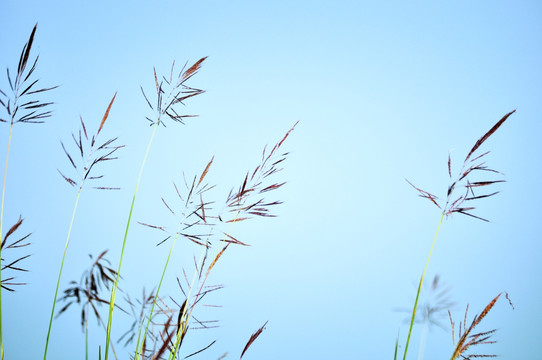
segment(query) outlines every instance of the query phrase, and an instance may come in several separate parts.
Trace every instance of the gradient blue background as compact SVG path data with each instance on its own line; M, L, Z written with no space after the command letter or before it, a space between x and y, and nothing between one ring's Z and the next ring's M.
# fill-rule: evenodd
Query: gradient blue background
M110 248L108 257L116 264L135 181L151 130L143 116L150 115L138 86L153 90L152 68L167 74L173 60L180 64L210 56L191 84L208 92L188 102L187 112L201 115L184 126L171 125L159 131L146 168L134 214L134 220L162 224L161 196L171 191L171 182L201 171L212 156L216 158L208 180L221 184L216 193L239 185L246 171L257 165L264 145L277 142L296 121L301 121L284 147L291 153L278 180L289 183L274 195L286 203L276 210L280 217L247 222L234 233L253 246L228 249L209 281L227 286L212 301L224 306L208 315L221 321L218 329L196 332L186 339L184 356L217 338L217 343L199 358L214 359L228 351L227 359L237 359L250 335L268 319L266 330L245 355L245 359L390 359L398 332L403 346L406 332L405 314L394 309L412 306L415 291L440 215L437 208L420 198L404 178L443 198L448 185L447 158L450 149L457 167L478 138L508 111L518 110L483 146L491 151L487 165L506 174L498 196L479 202L476 213L491 220L488 224L458 214L444 221L427 277L439 274L457 305L452 312L458 322L467 303L474 315L501 291L508 291L516 309L512 310L503 298L483 322L480 330L498 329L495 344L479 351L500 354L502 359L542 359L541 213L542 9L538 1L385 1L296 1L260 2L238 1L133 1L129 2L3 1L0 5L0 67L15 69L21 49L35 23L39 22L34 49L40 56L37 73L44 85L62 85L44 98L55 100L54 115L45 125L15 127L8 173L5 221L12 224L23 213L25 230L33 233L32 257L26 263L31 271L18 277L30 284L13 294L2 293L5 359L36 359L42 356L55 282L76 192L56 173L69 167L59 143L78 129L79 115L96 127L114 92L119 91L104 132L126 144L119 160L104 167L108 186L122 186L121 192L84 191L63 276L62 289L88 266L88 256ZM137 297L143 287L154 288L166 250L152 246L158 234L134 224L123 264L124 289ZM49 359L84 359L84 336L80 331L78 311L74 308L54 322ZM449 358L453 346L450 333L434 327L427 340L426 359ZM170 277L191 266L192 245L180 243ZM104 333L91 321L91 358L97 358L97 346L104 343ZM116 339L130 322L119 313L113 325ZM408 358L417 358L420 329L416 326ZM181 301L182 296L173 282L165 291ZM7 147L8 126L3 126L0 149ZM0 88L7 90L6 77L1 75Z

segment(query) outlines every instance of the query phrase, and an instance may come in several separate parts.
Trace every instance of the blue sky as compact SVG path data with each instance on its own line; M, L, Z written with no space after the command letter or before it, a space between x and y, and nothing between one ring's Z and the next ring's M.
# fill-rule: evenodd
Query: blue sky
M417 195L404 179L440 197L446 197L448 152L457 171L470 148L495 122L514 108L518 111L483 145L489 166L505 174L506 183L495 185L498 195L479 202L475 213L491 220L489 224L456 214L444 221L426 276L440 275L457 306L451 310L458 322L468 302L471 315L478 312L501 291L507 291L515 306L513 311L502 298L484 321L480 330L499 329L488 353L499 353L503 359L538 359L540 351L538 323L542 320L539 254L541 250L540 185L542 64L542 6L536 1L379 2L330 1L262 2L233 1L77 2L3 1L0 7L2 53L0 67L15 69L21 49L35 23L39 23L33 52L41 54L36 73L43 85L61 85L43 98L54 100L54 116L43 125L15 127L8 170L5 221L12 224L22 213L26 232L33 232L32 256L26 263L30 271L19 278L29 283L12 294L2 293L6 358L33 359L41 357L57 273L76 193L56 172L70 167L59 145L79 129L79 116L96 127L114 93L118 94L103 132L126 145L115 162L103 167L107 184L123 188L117 192L83 191L61 287L76 279L88 265L88 256L109 248L108 259L117 264L128 211L139 168L151 131L144 117L151 115L138 87L153 91L153 67L167 75L173 60L180 65L210 56L190 84L207 92L187 102L187 112L201 115L181 127L174 123L159 129L144 172L133 220L154 223L168 222L160 198L172 195L172 182L201 172L212 156L216 156L207 181L219 184L212 194L222 200L258 164L264 145L276 143L295 122L300 122L283 147L291 153L276 181L288 183L269 198L283 200L274 219L255 219L231 231L252 246L229 248L211 274L210 283L226 285L211 300L222 308L201 311L201 316L221 320L219 329L193 331L185 344L187 354L217 339L203 358L237 358L251 334L267 320L266 330L245 355L246 359L309 358L371 359L391 358L397 333L403 345L407 328L399 308L410 307L440 217L438 209ZM135 296L156 286L166 249L153 246L160 235L134 223L128 240L123 289ZM84 336L80 331L78 311L74 308L54 322L50 359L84 359ZM451 332L435 328L428 334L426 359L451 356ZM169 276L171 281L200 253L190 243L179 242ZM91 330L91 355L97 359L97 347L105 338L93 320ZM131 322L120 314L113 325L116 339ZM417 358L420 326L414 332L408 358ZM179 300L182 296L173 280L163 291ZM0 149L6 149L9 128L3 125ZM8 89L5 75L0 78L0 89Z

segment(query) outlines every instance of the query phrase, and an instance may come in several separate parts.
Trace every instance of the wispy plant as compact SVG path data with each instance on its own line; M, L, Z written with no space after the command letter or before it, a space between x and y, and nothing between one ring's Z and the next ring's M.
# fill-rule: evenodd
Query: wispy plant
M126 294L125 301L128 305L130 309L133 320L132 324L128 330L120 337L118 341L124 341L124 346L126 346L134 341L135 338L140 336L142 329L144 325L145 317L148 311L147 309L154 303L154 291L151 291L148 295L143 288L141 299L133 300L128 293Z
M449 315L452 332L452 337L455 347L455 348L450 360L454 360L460 358L466 360L471 360L472 358L491 357L497 357L497 355L485 354L466 354L467 350L472 347L487 344L492 344L497 342L491 339L492 335L496 332L496 329L475 333L474 330L481 322L494 306L503 293L513 309L514 307L506 292L502 292L495 297L483 310L480 315L475 315L469 326L467 328L467 317L469 305L467 305L464 316L464 321L459 323L458 337L458 341L455 345L455 324L449 311Z
M1 245L5 257L5 250L9 249L13 251L17 249L26 247L30 245L27 239L30 237L31 233L30 233L12 241L11 240L12 235L19 229L23 222L22 216L17 221L7 232L3 238ZM15 272L24 272L29 271L18 264L22 261L30 257L30 253L25 255L18 255L15 260L11 260L6 264L2 265L1 271L11 270ZM1 287L5 290L13 292L15 286L26 285L26 283L14 282L16 276L11 276L6 278L2 278ZM2 258L2 262L6 259Z
M475 208L472 204L473 201L497 195L498 191L489 193L475 194L475 190L487 188L492 185L505 181L501 179L497 180L489 179L471 181L471 177L479 173L491 173L500 174L499 172L486 166L484 159L490 151L477 155L477 151L484 142L507 120L509 116L515 112L515 110L510 112L500 119L490 130L477 140L475 144L468 153L464 160L460 170L456 177L452 177L452 165L451 156L448 157L448 172L451 182L447 189L446 200L443 202L436 196L409 183L412 186L419 192L421 197L428 199L442 211L440 219L419 283L412 312L409 329L404 352L403 360L406 360L411 335L416 316L419 298L422 287L429 263L436 241L441 226L444 218L455 213L466 215L480 220L487 221L486 219L472 213ZM464 191L456 196L457 189L463 187Z
M147 158L151 148L157 129L160 124L165 125L164 121L169 120L176 122L184 123L184 119L195 115L187 115L181 114L180 107L184 105L185 100L203 93L204 91L199 89L193 88L187 85L187 81L191 79L199 70L206 57L205 56L186 69L186 64L176 76L175 71L175 63L173 62L170 73L169 78L163 77L160 81L154 69L154 76L156 92L156 98L154 107L141 86L141 90L146 101L150 108L156 115L152 118L146 117L150 122L153 129L141 166L137 180L128 216L125 233L121 250L116 279L112 287L106 336L105 355L105 360L108 360L109 348L114 307L118 285L118 281L121 271L122 263L133 211L138 190Z
M156 295L148 316L147 324L143 333L143 342L138 338L135 359L137 360L142 353L143 355L142 347L147 335L155 307L172 254L179 237L187 239L199 245L205 246L209 246L208 238L213 235L206 230L200 233L199 230L213 225L208 223L206 213L210 212L207 207L211 204L206 202L203 199L204 194L212 188L204 180L214 159L211 159L199 177L196 175L190 185L185 181L186 194L183 195L175 183L173 184L178 199L182 205L180 211L173 206L169 205L162 197L162 202L172 215L176 217L177 227L176 231L157 244L161 245L169 239L173 238L162 272L156 291ZM161 226L152 225L140 222L142 225L166 232L165 227Z
M38 85L39 79L34 79L32 76L36 68L39 56L37 56L31 62L31 52L37 27L37 23L33 29L28 40L22 50L14 79L8 67L6 70L10 91L6 92L0 89L0 103L7 113L7 117L0 116L0 122L9 123L10 125L7 146L2 189L2 197L0 207L0 240L2 244L4 204L7 174L9 156L14 124L19 123L42 123L47 118L51 116L51 111L47 110L53 102L44 102L34 95L44 93L57 87L41 87ZM4 358L2 319L2 290L0 287L0 359ZM0 250L0 260L1 258L1 248Z
M217 217L219 222L232 225L241 221L247 220L253 217L274 217L270 210L274 206L283 203L277 200L271 201L264 200L267 193L278 189L286 183L274 183L271 176L281 171L281 164L286 160L288 153L279 153L281 147L295 127L297 122L268 153L264 147L261 161L252 171L248 172L238 190L231 190L226 200L225 206ZM204 294L203 290L210 272L230 245L247 245L231 235L227 232L222 232L220 243L226 243L217 252L210 264L206 266L206 260L208 256L208 247L204 246L199 263L199 274L198 278L199 284L196 288L196 272L190 287L189 293L195 289L195 298L191 305L187 307L185 312L180 320L184 327L178 331L176 342L169 359L176 359L178 346L184 332L196 304Z
M255 167L253 171L247 173L242 184L236 191L232 189L229 194L226 201L226 211L219 215L219 221L227 223L235 223L249 219L255 216L264 217L272 217L276 216L270 211L273 207L282 203L279 201L266 201L264 197L266 193L279 188L286 183L270 183L264 182L272 175L281 171L282 162L286 160L288 153L279 153L279 149L297 125L298 121L294 125L274 147L267 153L267 147L264 147L260 164Z
M190 181L184 180L184 188L174 183L176 201L162 199L162 203L176 219L176 232L169 233L166 226L139 222L143 225L166 234L165 240L162 236L159 246L172 238L171 246L158 285L157 294L161 286L175 245L179 238L183 238L201 247L201 254L198 260L194 259L194 273L191 281L183 268L183 273L186 284L186 291L180 286L186 298L187 304L179 314L177 334L170 350L169 360L176 358L182 340L188 329L188 323L196 304L207 294L222 287L206 285L210 273L230 245L248 245L232 235L230 230L221 229L225 226L230 228L236 223L248 220L253 217L275 217L271 210L273 206L281 204L279 200L267 201L264 197L274 190L279 189L284 183L272 182L273 175L281 171L280 167L289 153L279 153L280 148L295 126L295 124L278 143L268 153L265 147L260 162L254 169L245 175L239 187L231 190L219 212L215 211L216 202L206 199L208 191L215 188L204 181L211 169L214 158L207 164L201 174L193 177ZM146 338L147 330L144 330L142 341L138 341L135 360L144 355L142 348ZM153 315L154 303L148 316L146 329L148 329ZM209 328L205 323L194 318L195 322L203 328ZM180 208L174 205L179 204ZM222 245L217 247L217 243Z
M87 127L81 117L80 122L81 127L77 134L72 133L72 138L75 145L75 151L69 152L62 141L61 146L71 166L77 177L73 176L69 177L59 170L58 171L64 180L73 187L77 188L77 192L71 219L69 224L68 231L59 271L51 312L44 353L44 360L46 359L51 332L56 303L65 260L67 251L71 237L71 233L76 215L81 194L86 183L91 182L95 183L104 177L101 173L96 174L97 168L103 163L117 159L114 154L124 145L115 145L117 138L112 138L102 143L97 142L98 136L102 130L109 115L111 108L116 97L116 92L107 108L95 134L90 137L87 131ZM94 186L95 189L106 190L117 189L100 185Z
M139 355L140 359L155 359L170 358L175 345L175 336L182 327L181 319L187 304L187 298L181 303L177 302L171 296L170 299L174 305L169 304L160 297L156 303L158 310L153 317L152 325L154 330L148 332ZM214 321L202 321L195 319L198 325L191 330L215 328ZM200 354L214 345L216 341L215 339L205 346L184 357L185 359ZM181 344L188 330L187 326L181 336ZM222 287L214 287L206 292L211 292L217 290ZM180 344L177 348L179 350Z
M70 308L71 306L76 304L81 306L81 325L85 335L85 358L88 359L88 332L89 314L93 312L99 324L106 330L106 327L98 309L103 304L109 305L109 301L102 296L102 290L109 290L114 281L117 272L112 268L109 260L105 256L108 250L104 250L94 261L90 255L90 259L93 261L90 267L84 271L80 281L70 281L70 286L64 291L64 295L58 300L66 303L58 312L57 317ZM116 359L118 359L114 347L112 347Z

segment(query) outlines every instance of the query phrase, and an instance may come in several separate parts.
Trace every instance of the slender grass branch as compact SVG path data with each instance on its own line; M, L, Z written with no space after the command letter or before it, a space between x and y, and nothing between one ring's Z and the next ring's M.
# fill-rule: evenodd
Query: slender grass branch
M148 144L141 166L136 184L132 201L130 208L125 231L117 272L114 284L112 288L110 302L106 337L105 354L104 359L108 360L110 338L115 300L116 296L123 258L132 216L137 194L148 155L151 147L158 127L160 123L160 117L153 127L153 131Z
M84 172L81 178L69 226L65 245L61 261L51 312L44 353L44 360L46 360L52 325L54 314L58 296L58 292L62 275L67 251L71 238L71 234L81 195L86 180L89 176L94 165L106 159L114 159L109 156L120 148L119 146L108 148L106 144L111 144L115 139L108 141L95 151L105 150L110 152L106 155L93 159L95 141L103 127L104 124L108 117L112 105L116 97L115 93L103 117L95 136L92 137L89 153L83 166ZM80 151L83 158L83 145L80 131L80 140L76 144ZM77 168L72 158L66 150L63 144L61 143L64 150L73 167ZM76 182L60 173L61 175L70 185L75 186ZM82 119L80 121L84 131L85 139L88 139L86 128ZM86 344L89 340L86 338ZM88 353L88 344L86 346Z
M46 92L55 89L56 86L48 88L40 88L36 85L39 80L32 80L31 76L36 68L36 66L39 56L36 57L30 68L26 68L30 58L31 50L37 28L37 23L33 28L28 40L22 50L14 79L10 74L9 68L7 68L7 77L13 96L12 98L6 95L6 93L0 89L0 95L6 98L6 103L0 99L1 105L5 108L10 118L10 127L7 147L2 190L2 196L0 208L0 244L3 244L4 238L2 233L3 229L3 218L9 153L13 131L13 125L18 122L25 123L43 123L43 120L51 116L51 112L44 109L53 103L51 102L41 102L40 100L22 101L19 100L26 99L34 94ZM0 285L0 360L4 358L2 317L2 288ZM1 270L1 245L0 247L0 268ZM0 284L2 281L0 272Z
M10 146L12 137L13 129L13 121L11 122L6 153L6 157L5 164L3 180L2 192L2 196L0 208L0 244L2 243L3 239L3 218L4 208L5 194L7 174L9 156L10 150ZM4 358L3 338L2 317L2 289L0 285L0 360ZM0 245L0 267L1 269L1 247ZM1 270L0 273L0 284L2 279L1 276Z
M170 353L168 360L176 360L177 352L185 332L187 331L188 321L191 315L195 305L198 301L199 296L201 293L211 270L213 266L216 262L223 251L227 248L229 244L227 244L217 255L214 260L208 268L192 306L191 306L189 312L186 305L183 309L183 312L180 317L181 318L180 325L177 331L175 343L171 352ZM202 265L205 257L205 253L208 245L208 240L203 248L200 256L198 268L202 270ZM189 299L197 277L197 270L194 274L188 293L187 299ZM238 211L234 219L230 224L230 228L236 223L239 217L241 212Z
M428 267L429 263L438 235L441 226L445 215L445 211L443 211L432 243L430 251L419 283L416 296L411 319L404 353L403 360L406 360L407 353L413 326L414 325L417 308L419 298L424 280Z
M55 310L61 278L66 255L70 239L75 217L77 210L80 197L84 183L84 179L80 185L76 198L72 215L68 230L68 232L64 250L60 266L54 297L51 312L46 341L44 353L44 360L46 359L51 331L54 314Z
M183 307L183 312L180 317L180 325L177 330L176 339L173 347L167 360L174 360L175 358L184 334L187 330L188 320L190 317L194 307L197 301L197 295L193 304L190 308L190 311L187 310L188 306ZM187 295L187 299L189 299L193 290L197 276L197 270L193 276L191 284ZM202 252L200 256L199 263L199 268L201 268L201 265L205 256L206 249L207 248L203 247ZM209 271L207 271L206 275L200 288L200 293L207 278ZM208 245L208 242L205 243Z
M154 310L159 294L169 263L172 254L177 240L178 239L179 231L178 231L175 236L174 240L167 257L164 268L162 272L160 280L158 284L155 296L152 304L143 336L143 341L141 344L141 349L139 349L140 340L138 335L138 341L136 345L136 351L134 359L138 360L142 354L143 350L143 345L145 337L146 338L153 314Z

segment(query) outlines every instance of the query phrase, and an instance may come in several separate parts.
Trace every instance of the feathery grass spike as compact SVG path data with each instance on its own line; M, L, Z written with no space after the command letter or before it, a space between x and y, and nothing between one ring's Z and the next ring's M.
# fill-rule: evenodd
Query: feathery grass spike
M475 165L468 165L468 161L476 151L515 111L515 109L504 116L487 132L479 139L476 142L467 155L465 159L457 180L453 181L448 187L446 204L443 209L439 223L419 284L414 304L410 326L406 342L403 360L406 360L409 343L416 314L419 296L428 266L444 216L456 213L465 215L487 222L488 220L469 212L475 209L473 206L463 207L460 205L465 201L486 198L494 195L499 192L494 192L489 194L475 195L474 188L486 187L498 183L503 182L503 180L488 180L471 182L467 177L471 173L476 170L500 173L492 169L487 168L483 162ZM466 194L452 200L452 196L459 182L464 180L466 183L464 186L466 190ZM440 208L435 200L435 196L415 186L409 182L421 195L421 197L427 198ZM469 164L477 161L490 152L486 152L470 160ZM449 153L448 162L448 171L451 175L451 158Z
M8 242L8 239L19 229L23 222L23 217L19 215L19 219L10 228L4 236L0 247L2 251L2 261L1 270L3 273L7 270L12 270L18 272L28 272L28 270L22 267L15 265L31 256L30 254L24 255L19 255L15 260L5 261L8 257L5 255L7 249L16 249L26 247L31 244L28 242L23 243L27 238L31 236L31 233L25 235L14 241ZM1 279L1 288L8 291L13 292L15 291L14 286L19 286L26 285L26 283L14 282L15 276L11 276ZM8 252L12 254L12 251Z
M241 354L240 359L242 358L245 353L248 349L259 336L260 336L268 322L267 320L256 332L252 334L250 338L246 344Z
M459 358L463 359L467 359L483 357L496 357L496 355L484 354L465 354L466 351L473 346L496 343L496 341L490 340L491 336L497 331L495 329L478 333L473 333L474 330L491 310L494 306L502 294L504 293L512 309L513 305L506 292L500 292L484 309L480 315L475 315L470 325L467 328L467 320L468 304L466 308L463 323L460 323L458 336L459 338L450 360L454 360ZM450 318L453 334L454 324L451 315Z
M80 116L81 127L77 137L72 132L72 137L81 156L82 165L78 167L75 163L74 159L67 150L62 141L61 144L64 152L80 178L79 183L63 174L59 169L59 174L71 185L78 188L72 213L60 266L51 312L44 353L44 360L46 359L58 294L64 264L71 237L71 233L77 211L79 200L86 181L102 179L103 175L91 175L95 165L105 161L117 159L111 155L124 146L113 146L112 144L117 138L110 139L96 149L95 142L107 119L116 95L116 92L107 108L96 133L89 139L84 122ZM74 287L65 292L64 299L70 298L70 290L77 298L86 291L89 297L98 302L108 304L106 300L97 297L96 294L92 294L91 289L84 290ZM118 188L103 186L95 186L94 189L111 190ZM89 304L91 305L96 315L98 311L93 304ZM100 278L105 279L107 278L103 272ZM88 317L88 305L84 311ZM101 269L102 265L98 262L96 266ZM60 313L66 310L69 304L62 309ZM102 259L104 252L98 258ZM88 280L92 283L94 278ZM112 277L116 274L112 272Z
M199 180L197 186L199 186L208 172L211 165L214 159L214 155L207 165L205 169L201 175Z
M468 154L465 159L465 163L470 157L482 144L484 142L507 120L509 116L513 114L516 110L513 110L501 118L487 133L478 140Z
M121 250L116 279L111 291L111 296L107 329L106 333L105 360L108 360L108 352L111 336L112 321L118 281L120 274L130 226L139 186L145 165L147 159L158 127L161 123L165 126L163 122L164 115L174 121L183 123L183 118L186 115L179 115L175 109L180 94L192 94L199 95L205 91L185 86L185 81L197 72L205 58L202 58L191 67L184 75L180 74L176 83L170 82L167 86L171 88L168 93L163 88L163 84L158 82L158 77L154 68L153 71L156 89L156 118L153 120L147 117L153 127L153 129L140 169L130 207L123 241ZM144 352L139 349L139 342L136 349L135 359L137 360ZM149 323L149 321L142 339L144 344ZM141 88L143 94L150 107L150 103L143 89ZM171 248L166 263L166 269L172 250ZM165 273L165 268L162 274L162 280ZM157 298L159 289L160 284L157 290Z
M30 58L32 47L37 29L37 24L35 24L28 40L23 47L20 56L15 77L13 80L8 67L6 71L9 85L12 93L8 96L6 92L0 90L0 94L6 98L0 100L0 102L7 112L8 118L4 119L0 119L1 122L9 123L10 125L7 142L2 191L2 196L0 204L0 244L2 241L4 218L3 219L8 164L14 125L16 123L42 123L44 119L50 117L52 113L45 109L53 103L31 99L27 100L28 97L34 94L51 90L57 87L44 88L33 91L34 86L38 83L38 80L30 80L30 76L34 73L39 56L36 57L28 71L26 71L28 62ZM9 285L22 285L22 283L17 283L11 282L12 277L2 280L0 270L0 283L4 286L0 288L0 358L4 359L2 308L2 288ZM1 247L0 249L0 265L2 260Z
M117 93L116 91L115 93L107 108L105 113L103 117L97 132L96 135L96 136L99 134L103 127L105 122L107 119L109 115L110 110L116 97ZM85 137L86 135L86 128L85 130ZM84 124L83 127L84 129Z

